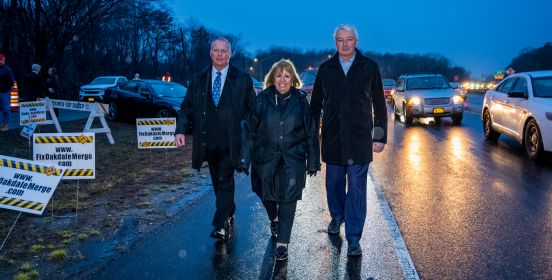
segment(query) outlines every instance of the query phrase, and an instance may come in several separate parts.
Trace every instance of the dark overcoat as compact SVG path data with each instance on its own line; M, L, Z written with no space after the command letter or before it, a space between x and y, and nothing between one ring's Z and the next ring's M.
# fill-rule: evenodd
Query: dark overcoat
M201 72L192 80L181 106L177 121L176 134L184 134L187 129L191 126L193 137L192 162L192 168L199 170L206 159L206 155L207 137L217 137L217 135L211 135L207 136L207 129L206 125L208 108L208 102L213 102L210 100L212 64ZM251 108L255 93L252 83L252 78L246 73L231 65L230 64L224 85L225 92L222 94L230 94L232 102L228 115L223 117L227 122L225 128L228 131L223 135L228 135L229 146L229 150L232 166L237 167L239 162L241 150L241 126Z
M310 103L312 113L315 119L319 120L322 114L322 142L321 146L322 161L331 164L338 165L369 164L372 160L372 141L386 143L387 139L387 114L382 82L378 66L376 62L364 56L357 50L354 60L346 76L337 53L330 59L321 64L317 72Z
M319 143L316 133L316 126L312 117L306 96L299 89L291 88L287 105L280 111L277 105L276 97L278 93L273 85L256 95L253 109L246 123L246 128L244 132L244 144L242 162L247 167L251 161L251 175L253 191L264 201L293 201L300 200L306 179L306 171L320 171Z

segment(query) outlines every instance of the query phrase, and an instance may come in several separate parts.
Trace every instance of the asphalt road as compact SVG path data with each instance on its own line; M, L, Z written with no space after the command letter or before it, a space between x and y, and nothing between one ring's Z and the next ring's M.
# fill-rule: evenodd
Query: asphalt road
M370 171L376 184L381 186L390 204L418 273L422 279L552 279L552 190L552 163L540 167L526 158L522 145L502 135L497 144L490 144L484 140L479 110L473 108L472 112L466 112L461 126L453 126L449 120L444 119L440 125L418 123L408 128L390 115L388 144L383 154L377 155ZM476 103L483 96L477 96L467 100Z

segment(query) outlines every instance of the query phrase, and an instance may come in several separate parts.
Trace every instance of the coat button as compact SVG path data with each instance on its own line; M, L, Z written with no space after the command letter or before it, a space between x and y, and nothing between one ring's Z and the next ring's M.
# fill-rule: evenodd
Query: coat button
M203 112L203 115L206 115L206 112Z
M278 137L281 139L283 139L283 136Z
M283 123L281 120L280 125L283 125L284 122Z

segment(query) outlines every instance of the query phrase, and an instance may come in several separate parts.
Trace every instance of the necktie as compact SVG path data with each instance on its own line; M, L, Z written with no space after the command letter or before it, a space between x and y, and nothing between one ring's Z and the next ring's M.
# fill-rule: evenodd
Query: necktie
M216 77L214 81L213 88L213 92L212 90L213 95L213 99L215 106L218 106L219 98L220 100L221 88L221 72L216 71Z

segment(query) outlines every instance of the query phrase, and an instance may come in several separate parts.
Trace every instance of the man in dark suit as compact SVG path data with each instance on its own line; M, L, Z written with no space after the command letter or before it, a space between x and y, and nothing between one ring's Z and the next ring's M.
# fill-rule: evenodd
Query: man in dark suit
M332 58L321 64L317 73L311 99L311 112L318 121L322 112L322 159L326 164L326 186L328 206L332 219L328 227L328 234L339 234L341 225L345 223L345 235L348 242L348 255L353 256L361 255L360 241L366 216L366 195L368 166L372 159L372 153L383 151L387 138L387 114L382 82L378 66L376 62L362 55L357 48L358 36L355 27L351 25L341 25L335 31L334 36L337 52Z
M179 112L175 140L177 147L185 146L185 130L191 125L193 133L192 168L199 170L204 160L208 162L216 199L216 210L212 223L214 228L211 233L211 237L224 240L229 238L229 226L234 220L234 213L235 209L234 196L235 185L234 180L234 172L239 165L241 142L241 124L245 119L251 108L255 93L250 76L244 72L229 64L231 53L231 44L226 38L218 38L212 41L210 53L212 65L193 78Z
M23 94L28 101L35 101L39 98L42 98L46 96L47 88L44 82L39 74L41 70L41 65L37 64L33 64L31 72L25 75L22 86Z

